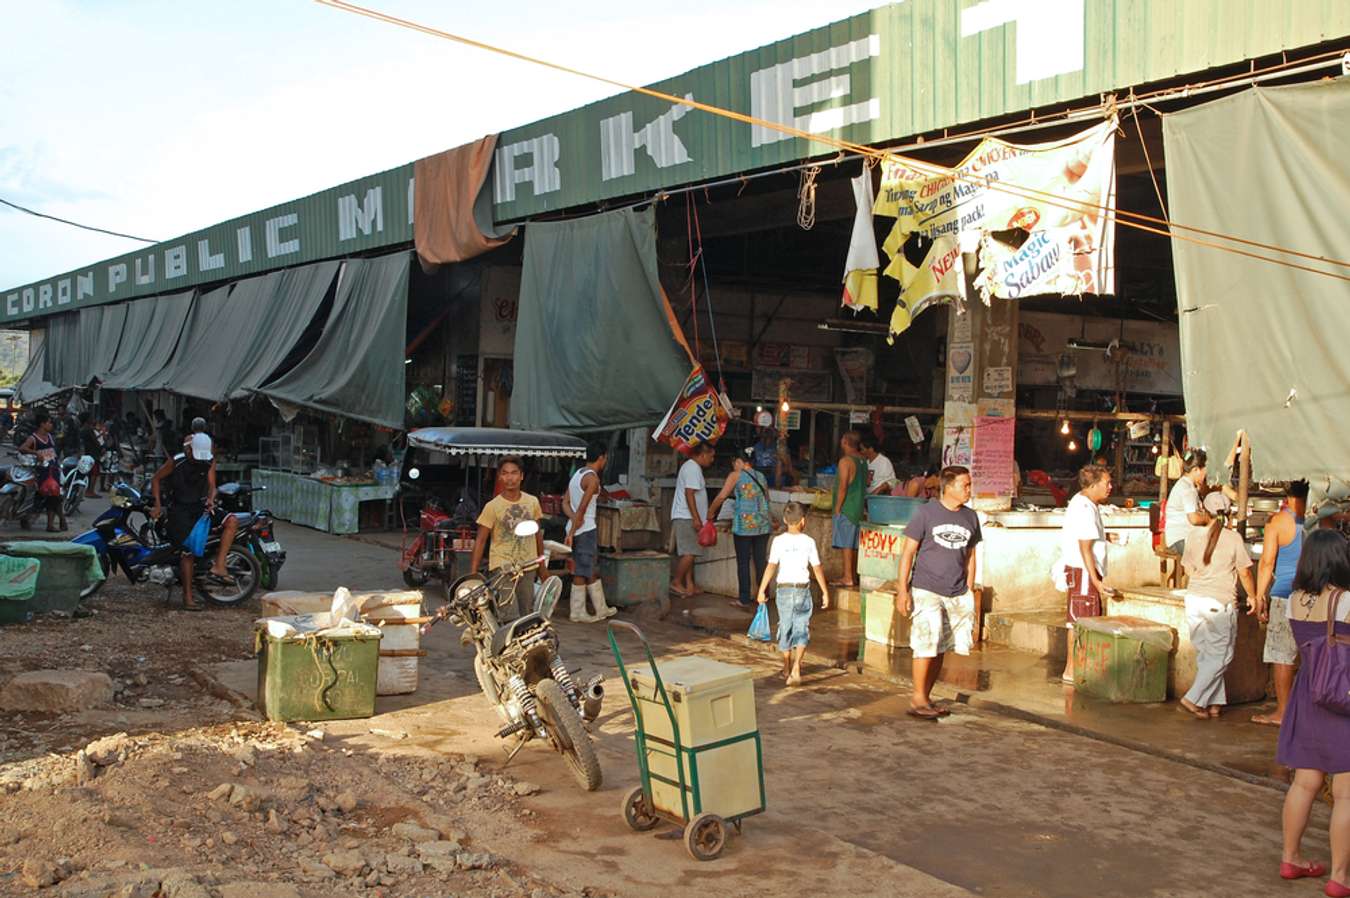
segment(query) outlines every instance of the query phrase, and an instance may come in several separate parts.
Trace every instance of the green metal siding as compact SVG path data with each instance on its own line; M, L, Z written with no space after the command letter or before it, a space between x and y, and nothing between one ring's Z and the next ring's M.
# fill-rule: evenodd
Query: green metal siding
M1044 0L906 0L704 66L652 86L662 91L750 114L752 72L876 36L879 52L829 73L849 77L848 94L801 105L798 114L874 99L880 104L878 117L827 132L854 143L876 144L1046 106L1076 102L1108 92L1350 36L1350 0L1082 0L1082 65L1018 84L1018 29L1050 5ZM412 241L410 164L53 278L0 293L0 324L260 273L272 269ZM620 196L644 193L827 154L826 146L795 137L754 147L749 126L692 109L671 127L686 149L690 160L659 168L645 148L632 153L633 173L602 179L601 121L629 112L636 130L671 110L667 102L629 92L501 134L493 168L494 216L499 223ZM505 149L548 134L558 141L557 188L536 193L530 180L516 184L513 200L500 194ZM375 185L382 189L384 230L339 240L339 198L356 195L358 204ZM265 221L290 212L299 219L283 236L300 239L300 251L269 259L265 250ZM1017 19L962 37L962 17L989 10L991 1ZM196 242L203 239L226 256L222 268L200 271ZM187 272L167 281L162 275L167 252L185 246ZM237 260L235 233L249 228L255 252L250 263ZM154 256L157 277L149 284L134 283L134 265ZM110 290L108 269L125 263L128 282ZM79 278L93 276L93 293L77 296ZM795 79L796 87L807 87L830 77L825 74ZM1053 55L1063 48L1052 42L1041 52ZM68 302L59 302L63 282L71 294ZM516 167L534 162L526 153Z
M876 35L881 53L838 70L852 78L847 99L816 103L815 110L875 96L881 103L880 117L827 132L852 143L873 144L1085 98L1350 35L1350 3L1345 0L1289 0L1283 3L1252 0L1082 0L1082 65L1019 85L1017 80L1018 28L1029 27L1018 19L962 37L962 17L983 4L977 0L913 0L884 7L708 65L651 86L664 92L751 115L751 72ZM665 102L634 93L626 93L501 134L499 148L551 134L559 141L558 189L535 192L529 182L517 184L514 199L496 194L493 212L501 222L590 202L715 178L830 152L825 145L794 138L754 147L749 126L694 109L674 123L674 132L687 148L691 161L661 169L642 149L635 153L633 174L606 180L601 177L601 120L630 111L637 129L669 109ZM1042 0L1023 0L1006 5L1020 18L1045 8ZM797 79L799 87L821 80L820 76Z
M177 238L0 294L0 323L37 318L89 306L189 288L200 284L241 278L279 268L357 253L413 240L409 202L412 163L209 227ZM268 222L295 215L295 223L274 228L275 249L291 249L291 241L298 241L293 250L269 257ZM168 266L181 250L182 273L169 278ZM239 233L242 228L247 234L251 259L243 261ZM206 241L207 268L203 266L200 242ZM379 217L374 202L367 206L372 191L377 191ZM373 214L358 225L354 212ZM137 270L146 276L147 283L137 283ZM115 282L124 266L126 280Z

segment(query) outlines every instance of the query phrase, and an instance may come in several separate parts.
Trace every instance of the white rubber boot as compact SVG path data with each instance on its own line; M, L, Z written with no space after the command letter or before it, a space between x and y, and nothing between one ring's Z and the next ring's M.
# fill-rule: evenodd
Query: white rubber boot
M586 587L596 616L593 620L602 620L610 618L618 613L618 609L608 605L605 598L603 584L599 579Z
M569 604L569 621L583 623L596 622L602 618L589 615L587 611L587 586L573 584Z

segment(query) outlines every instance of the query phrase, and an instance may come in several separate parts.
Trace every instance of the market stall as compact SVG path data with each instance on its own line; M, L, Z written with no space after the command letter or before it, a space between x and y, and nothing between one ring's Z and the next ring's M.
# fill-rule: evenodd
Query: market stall
M393 484L380 484L368 478L330 478L301 475L284 471L259 468L251 471L252 485L267 489L265 504L277 518L332 534L350 534L359 532L364 503L379 503L381 507L377 517L381 524L389 518L386 510L397 492Z

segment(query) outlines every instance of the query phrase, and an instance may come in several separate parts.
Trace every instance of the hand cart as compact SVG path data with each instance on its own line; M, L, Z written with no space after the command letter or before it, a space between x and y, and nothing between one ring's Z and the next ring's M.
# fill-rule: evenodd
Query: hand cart
M644 635L635 625L617 620L608 623L608 638L635 717L635 741L641 785L624 795L622 811L626 822L636 832L650 831L662 820L682 828L685 847L694 860L705 861L719 857L726 843L729 822L740 833L743 819L765 811L762 744L755 721L752 671L703 658L677 658L666 661L660 670ZM631 630L641 642L649 667L628 669L616 640L616 627Z

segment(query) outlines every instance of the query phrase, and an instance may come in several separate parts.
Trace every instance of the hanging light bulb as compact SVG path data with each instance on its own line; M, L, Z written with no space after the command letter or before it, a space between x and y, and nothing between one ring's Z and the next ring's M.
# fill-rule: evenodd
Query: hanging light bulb
M1077 452L1077 444L1074 439L1070 439L1067 447L1070 452Z
M1067 418L1063 420L1060 429L1060 433L1063 435L1068 435L1070 432L1070 426Z
M756 414L761 413L765 410L764 409L762 405L758 405L756 409Z
M784 400L781 405L781 411L785 414L790 413L790 405L788 401Z
M1151 446L1151 452L1154 456L1159 454L1159 445L1155 444Z

